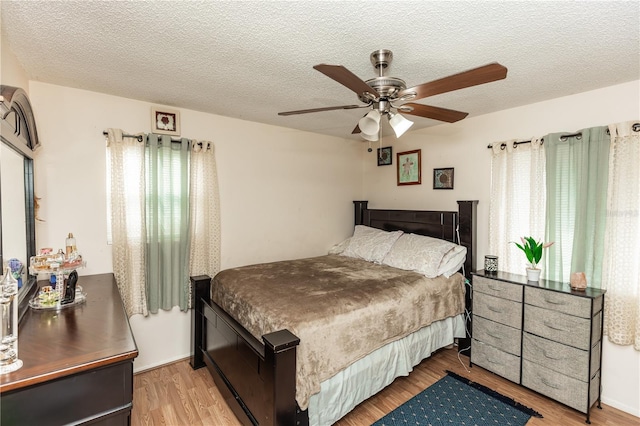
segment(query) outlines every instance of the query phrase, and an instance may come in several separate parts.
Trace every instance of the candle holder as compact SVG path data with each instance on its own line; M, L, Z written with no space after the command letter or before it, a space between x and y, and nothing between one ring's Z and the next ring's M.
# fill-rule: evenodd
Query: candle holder
M486 255L485 258L484 265L484 269L485 273L492 274L497 274L498 268L498 256L492 255Z

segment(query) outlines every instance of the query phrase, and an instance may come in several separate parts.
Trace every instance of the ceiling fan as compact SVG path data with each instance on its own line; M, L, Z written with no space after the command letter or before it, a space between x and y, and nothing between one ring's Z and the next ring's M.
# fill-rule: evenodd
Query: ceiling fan
M372 64L379 73L378 77L364 81L343 66L320 64L312 67L353 91L364 104L356 104L281 112L277 115L285 116L343 109L370 108L370 112L360 119L352 134L360 133L363 138L370 141L377 141L381 125L380 119L385 115L398 138L414 124L399 113L402 113L451 123L464 119L468 113L418 103L408 102L456 90L504 79L507 74L507 68L497 63L492 63L476 68L426 83L408 88L403 80L395 77L384 76L384 70L392 63L393 55L390 50L382 49L371 52L370 59Z

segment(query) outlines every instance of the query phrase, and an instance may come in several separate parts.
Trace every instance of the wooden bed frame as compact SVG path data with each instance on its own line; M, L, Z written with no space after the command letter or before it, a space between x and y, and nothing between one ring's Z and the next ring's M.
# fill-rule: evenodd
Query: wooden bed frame
M191 367L196 369L206 366L211 373L218 388L225 400L242 424L249 425L293 425L306 426L309 422L308 413L299 409L295 399L296 389L296 348L300 340L288 330L282 330L262 336L262 341L258 340L214 302L210 300L211 277L205 276L191 277L193 289L193 303L191 327ZM435 237L459 243L467 248L467 256L464 267L465 276L469 279L475 263L477 201L458 201L458 211L380 210L367 209L367 201L355 201L355 225L364 225L389 231L397 230ZM460 348L470 347L470 337L459 340ZM470 312L470 299L468 291L465 304Z

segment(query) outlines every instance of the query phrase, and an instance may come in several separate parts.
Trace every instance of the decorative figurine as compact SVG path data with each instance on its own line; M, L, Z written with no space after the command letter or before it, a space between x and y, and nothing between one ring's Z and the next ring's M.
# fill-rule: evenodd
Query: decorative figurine
M574 272L576 273L571 273L570 280L570 285L573 290L584 291L586 290L587 285L587 281L586 276L584 272Z

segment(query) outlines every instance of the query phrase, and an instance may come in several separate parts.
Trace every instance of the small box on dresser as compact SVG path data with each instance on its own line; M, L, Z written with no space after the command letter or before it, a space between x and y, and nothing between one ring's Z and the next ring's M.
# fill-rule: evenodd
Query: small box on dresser
M501 272L488 274L481 270L473 273L472 339L471 363L482 367L586 414L588 424L590 409L597 400L600 408L601 379L602 331L604 312L604 290L588 288L585 292L571 290L570 285L552 281L528 282L525 276Z

